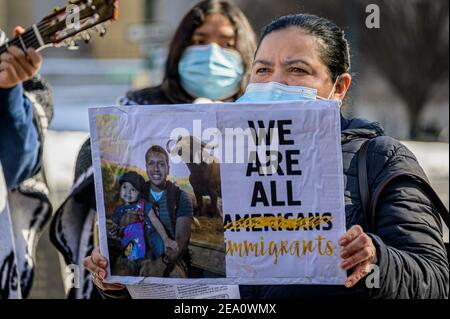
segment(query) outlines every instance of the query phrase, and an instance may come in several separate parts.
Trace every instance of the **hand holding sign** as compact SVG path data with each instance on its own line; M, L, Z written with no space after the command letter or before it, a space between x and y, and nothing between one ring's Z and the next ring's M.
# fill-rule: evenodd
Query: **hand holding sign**
M91 272L93 281L96 286L100 289L104 291L109 290L121 290L125 288L125 286L120 284L109 284L103 282L107 275L107 268L108 262L106 258L102 256L98 247L96 247L92 252L91 256L85 258L83 262L84 267Z
M367 269L371 264L377 263L376 249L371 239L363 230L360 225L355 225L350 228L351 229L340 238L339 242L341 249L340 255L343 260L341 266L345 271L354 268L353 272L346 280L345 285L348 289L352 287L369 273Z

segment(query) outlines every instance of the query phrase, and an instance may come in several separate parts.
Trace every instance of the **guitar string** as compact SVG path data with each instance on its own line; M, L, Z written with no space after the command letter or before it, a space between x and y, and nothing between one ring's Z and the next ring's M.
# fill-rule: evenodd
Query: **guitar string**
M42 47L38 40L34 31L34 29L28 29L25 33L21 35L23 42L27 43L29 47L38 48ZM43 20L37 24L36 25L38 29L41 34L47 31L52 27L47 20ZM2 47L6 47L6 45L10 46L11 44L15 46L22 47L22 44L18 35L15 38L9 41L4 45L0 46L0 53ZM43 29L42 26L46 26ZM92 26L93 27L96 25Z
M34 48L38 48L42 47L36 35L35 34L33 28L25 33L21 36L21 37L27 48L33 47ZM22 44L18 35L16 37L9 41L3 46L6 47L6 44L9 46L13 45L14 46L18 46L16 47L22 48ZM38 31L42 34L53 26L50 26ZM0 48L2 47L1 45Z
M41 46L35 34L33 29L30 29L20 36L21 37L24 43L28 44L27 48L33 47L34 49L37 44L37 48L41 47ZM7 47L12 45L17 47L22 48L22 44L18 35L16 37L10 40L6 43L4 45L0 46L0 48L3 47L7 48ZM42 29L38 29L41 34L51 28L51 26L46 26L46 28ZM45 24L41 24L42 27Z

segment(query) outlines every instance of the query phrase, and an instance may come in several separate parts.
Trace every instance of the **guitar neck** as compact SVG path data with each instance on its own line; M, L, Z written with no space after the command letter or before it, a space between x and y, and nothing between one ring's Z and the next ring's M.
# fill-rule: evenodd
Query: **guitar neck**
M38 49L42 48L45 45L39 32L39 30L35 25L25 31L22 35L17 36L0 46L0 55L7 52L8 47L15 46L24 51L25 51L29 48Z
M89 41L91 37L91 31L100 33L100 35L104 35L106 31L105 26L106 22L117 19L118 15L118 0L70 0L72 8L68 6L57 10L47 16L38 23L30 27L22 34L0 45L0 54L7 52L9 47L15 46L24 51L30 48L38 50L48 46L63 47L69 47L77 41L82 40ZM73 22L67 23L73 19L77 22Z

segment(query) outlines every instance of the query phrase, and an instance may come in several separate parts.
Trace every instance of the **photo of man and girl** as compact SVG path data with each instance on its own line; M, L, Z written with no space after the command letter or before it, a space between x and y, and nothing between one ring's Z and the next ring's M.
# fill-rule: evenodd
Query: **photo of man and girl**
M214 230L207 230L211 222L221 225L221 216L198 216L199 205L206 206L204 202L199 204L196 198L201 197L203 201L214 200L195 192L189 182L189 176L178 180L187 184L183 187L169 180L170 160L171 153L160 145L151 145L145 153L145 173L136 167L107 163L102 163L102 172L104 187L104 192L106 216L106 229L111 269L111 275L119 276L190 278L225 277L225 257L223 245L223 228L218 228L215 236L222 237L222 245L215 245L201 234L206 233L211 236ZM214 268L210 265L212 259L216 260ZM212 211L217 212L216 206Z

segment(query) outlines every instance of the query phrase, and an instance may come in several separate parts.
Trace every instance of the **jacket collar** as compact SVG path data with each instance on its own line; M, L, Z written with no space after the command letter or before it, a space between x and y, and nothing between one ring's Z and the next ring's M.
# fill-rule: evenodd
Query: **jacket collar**
M341 131L342 145L352 140L364 138L369 139L379 136L385 135L384 130L378 122L371 122L367 120L358 118L351 119L347 119L341 115Z

